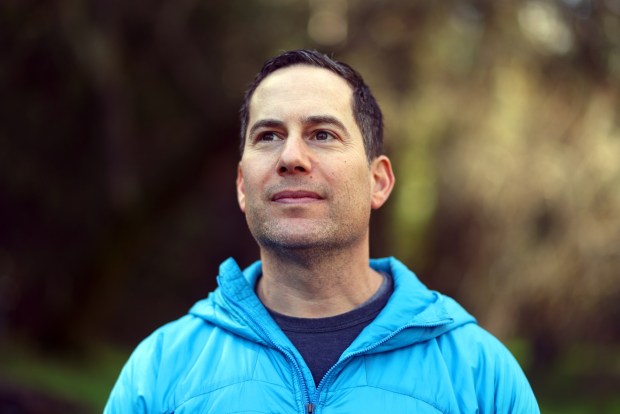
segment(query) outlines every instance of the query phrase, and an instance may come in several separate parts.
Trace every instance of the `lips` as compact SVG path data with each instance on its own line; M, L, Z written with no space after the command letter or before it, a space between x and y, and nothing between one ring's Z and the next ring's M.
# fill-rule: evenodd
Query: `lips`
M285 190L277 193L272 197L272 201L280 203L290 204L301 203L305 203L318 201L324 199L320 195L316 193L311 191L299 190Z

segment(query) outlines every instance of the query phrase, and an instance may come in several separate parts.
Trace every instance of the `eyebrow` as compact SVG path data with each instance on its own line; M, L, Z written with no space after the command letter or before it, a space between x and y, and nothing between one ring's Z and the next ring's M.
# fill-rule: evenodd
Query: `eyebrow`
M284 123L281 121L274 119L266 119L258 121L254 124L253 124L249 131L248 136L252 136L256 130L263 128L275 128L282 127Z
M335 117L327 115L320 115L316 116L310 116L303 118L302 122L307 125L311 125L326 124L335 126L345 132L347 132L347 130L343 123Z
M343 123L335 117L327 115L316 115L302 118L302 123L306 125L313 125L326 124L335 126L343 131L347 132L347 130ZM250 137L257 130L263 128L279 128L283 126L285 122L275 119L263 119L253 124L249 131Z

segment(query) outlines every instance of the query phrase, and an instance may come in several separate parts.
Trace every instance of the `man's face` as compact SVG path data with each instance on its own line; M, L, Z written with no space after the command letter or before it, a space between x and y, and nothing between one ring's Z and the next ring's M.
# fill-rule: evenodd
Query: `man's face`
M328 70L305 65L297 65L275 71L263 80L254 93L250 103L249 120L244 151L238 168L237 187L239 204L246 217L250 230L261 247L288 249L325 248L345 247L368 242L368 226L371 208L377 208L387 199L393 180L388 159L380 156L369 165L365 152L362 137L352 112L352 89L345 80ZM384 174L387 167L391 180L387 186L379 175Z

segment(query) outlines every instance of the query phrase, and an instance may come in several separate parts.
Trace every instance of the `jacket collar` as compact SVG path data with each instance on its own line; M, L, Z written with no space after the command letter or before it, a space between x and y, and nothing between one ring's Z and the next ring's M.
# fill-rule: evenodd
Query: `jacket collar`
M475 323L475 319L451 299L427 288L407 267L394 257L379 259L371 259L370 266L376 270L384 271L392 275L394 280L394 292L383 310L353 343L346 353L367 352L379 352L409 345L413 343L431 339L445 332L467 323ZM190 314L200 317L222 328L253 341L291 350L295 349L286 336L275 323L254 292L254 287L262 272L260 260L254 263L242 271L233 259L229 258L220 265L220 273L217 278L219 287L204 300L198 302L190 309Z

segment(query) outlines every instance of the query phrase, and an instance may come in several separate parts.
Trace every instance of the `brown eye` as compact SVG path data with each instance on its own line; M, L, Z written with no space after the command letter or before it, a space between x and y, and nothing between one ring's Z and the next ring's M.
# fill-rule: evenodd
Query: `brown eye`
M259 135L257 140L260 141L273 141L277 139L277 137L275 133L271 132L266 132Z
M318 131L315 135L315 139L319 141L322 141L329 140L332 136L329 132L325 131Z

